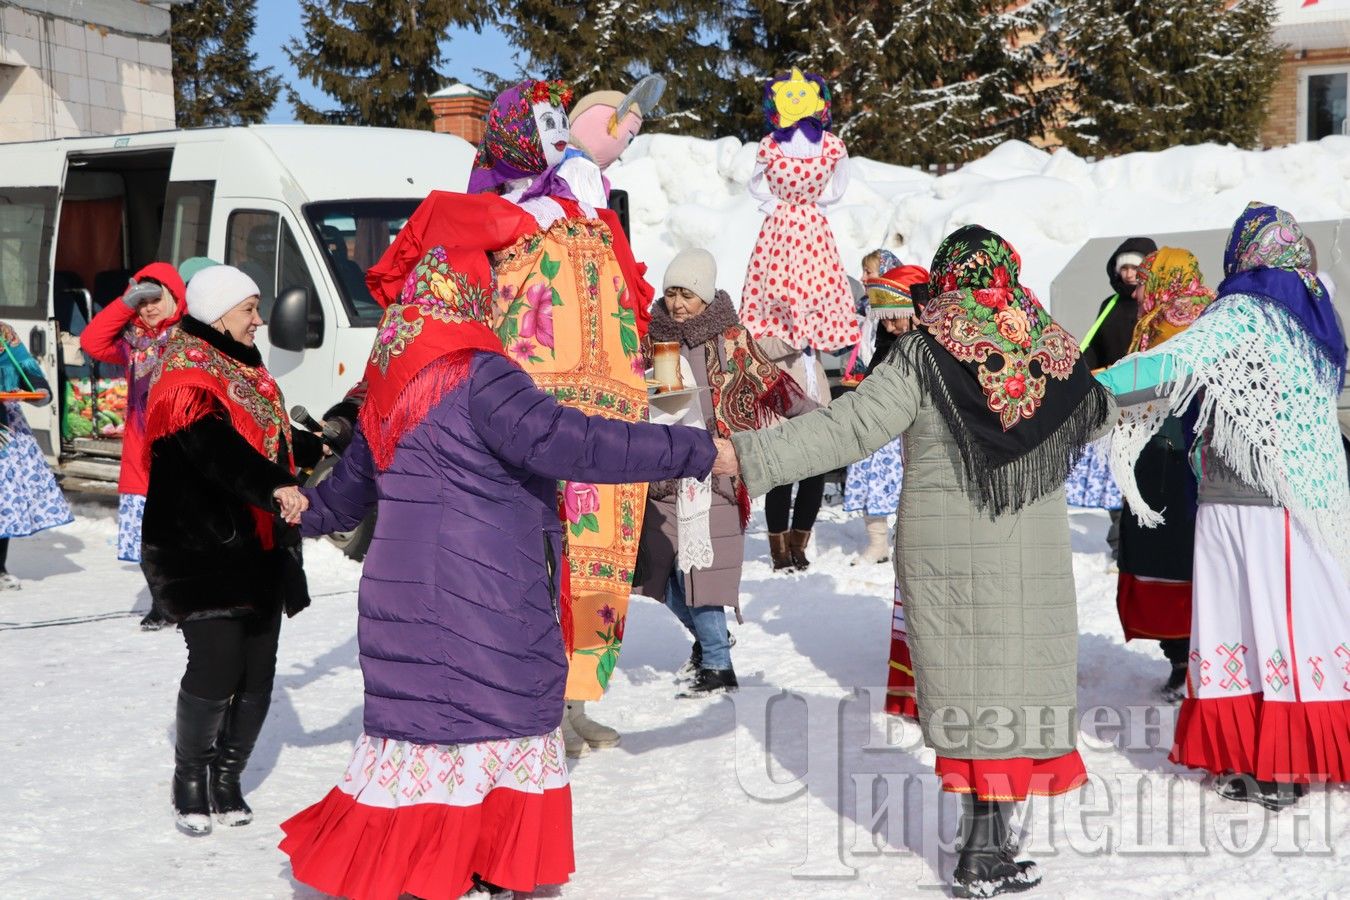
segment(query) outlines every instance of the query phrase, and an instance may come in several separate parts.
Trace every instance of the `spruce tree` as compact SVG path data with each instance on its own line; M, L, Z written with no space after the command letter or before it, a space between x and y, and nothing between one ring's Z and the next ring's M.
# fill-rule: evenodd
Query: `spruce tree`
M281 79L273 75L270 67L257 68L255 54L247 50L256 25L256 0L199 0L193 4L173 6L171 13L171 46L177 126L183 127L261 123L273 105Z
M496 79L494 86L500 88L520 78L564 79L573 86L578 96L599 89L626 90L641 77L654 71L667 79L666 92L647 130L715 137L730 86L725 71L725 52L719 45L721 5L717 0L519 0L502 8L497 22L516 48L517 77Z
M1271 39L1275 13L1273 0L1244 0L1230 9L1224 0L1066 0L1062 22L1052 32L1061 58L1071 116L1058 133L1066 145L1077 153L1101 155L1161 149L1175 145L1213 141L1256 146L1281 55Z
M293 38L285 49L300 75L335 100L335 106L324 111L304 101L293 91L287 92L297 117L307 123L324 122L429 129L435 119L425 97L444 86L438 67L443 61L441 43L452 25L480 27L485 20L487 4L477 0L300 0L303 38Z
M1009 4L1006 0L811 0L785 5L774 0L750 0L728 34L742 72L753 72L759 81L794 64L821 74L832 87L835 130L849 144L851 153L899 164L954 163L980 156L1002 141L1039 136L1053 107L1051 94L1040 89L1048 61L1038 35L1047 0ZM756 108L747 111L745 123L763 130L758 91L742 89L753 96Z

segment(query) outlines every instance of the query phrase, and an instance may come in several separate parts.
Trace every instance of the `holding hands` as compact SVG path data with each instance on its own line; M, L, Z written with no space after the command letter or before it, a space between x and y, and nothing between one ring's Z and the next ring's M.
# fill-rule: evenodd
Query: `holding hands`
M723 476L734 476L740 474L740 468L733 444L730 440L722 438L714 438L717 454L712 470L712 475Z
M296 525L300 523L303 512L309 508L309 502L299 488L294 486L287 486L276 489L273 494L277 502L282 517L289 525Z

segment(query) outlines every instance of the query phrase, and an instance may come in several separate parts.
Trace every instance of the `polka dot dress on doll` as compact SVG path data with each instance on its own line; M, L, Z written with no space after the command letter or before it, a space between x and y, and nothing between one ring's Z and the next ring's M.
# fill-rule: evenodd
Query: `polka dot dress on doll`
M799 159L785 154L771 136L762 139L756 160L765 166L765 184L779 203L764 221L751 256L742 295L741 321L756 338L778 337L793 347L832 351L857 344L860 335L852 296L830 225L816 204L828 186L838 163L848 155L842 140L826 132L820 157Z

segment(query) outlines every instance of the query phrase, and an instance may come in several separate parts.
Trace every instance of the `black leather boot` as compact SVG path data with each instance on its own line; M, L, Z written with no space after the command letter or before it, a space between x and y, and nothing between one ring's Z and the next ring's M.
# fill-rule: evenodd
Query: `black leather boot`
M717 670L705 668L700 668L695 676L694 680L677 693L676 697L682 699L688 699L711 696L718 694L737 691L738 685L737 679L733 669Z
M211 829L208 790L208 767L215 757L217 736L229 706L230 700L208 700L194 696L180 689L177 703L175 757L175 769L172 786L172 799L175 811L175 823L184 832L194 835L208 834Z
M1016 845L1010 838L1008 804L980 800L968 795L962 797L963 809L961 832L964 838L953 877L953 896L960 898L987 897L1028 890L1040 883L1041 878L1035 863L1030 861L1015 862Z
M1296 804L1306 792L1306 786L1292 783L1257 780L1250 775L1241 773L1231 773L1219 777L1215 782L1216 791L1226 799L1242 802L1252 802L1274 812L1279 812Z
M210 769L209 787L211 806L221 824L232 826L245 825L252 821L253 812L243 798L240 780L261 730L270 706L271 694L262 692L250 693L240 692L232 700L219 737L215 759Z

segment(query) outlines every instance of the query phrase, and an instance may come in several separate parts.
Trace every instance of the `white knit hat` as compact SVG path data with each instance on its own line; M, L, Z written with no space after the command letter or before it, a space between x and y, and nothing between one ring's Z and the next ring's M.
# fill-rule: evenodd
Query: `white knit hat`
M1144 255L1134 252L1126 252L1118 255L1115 260L1115 268L1117 272L1126 266L1140 267L1144 259Z
M707 250L699 248L693 248L682 251L674 257L666 269L663 285L663 291L672 287L682 287L692 292L709 304L713 301L716 291L717 266L715 257Z
M228 265L215 265L200 270L192 277L187 286L187 309L192 317L206 324L214 324L234 307L250 297L260 295L260 290L253 279L236 267Z

